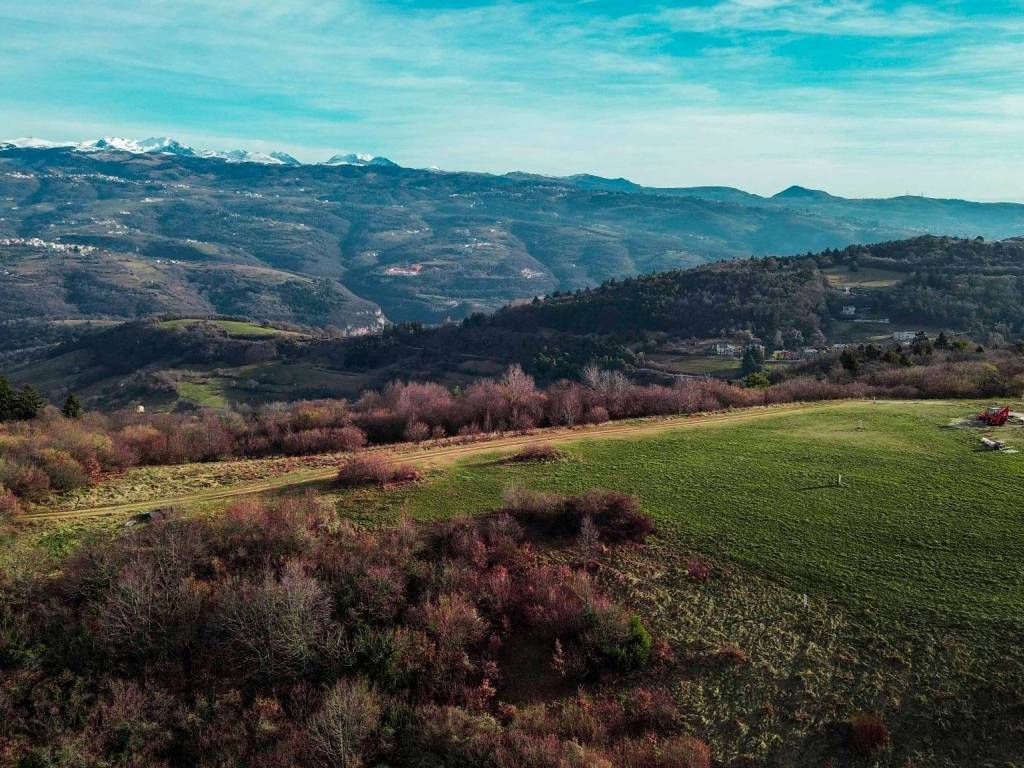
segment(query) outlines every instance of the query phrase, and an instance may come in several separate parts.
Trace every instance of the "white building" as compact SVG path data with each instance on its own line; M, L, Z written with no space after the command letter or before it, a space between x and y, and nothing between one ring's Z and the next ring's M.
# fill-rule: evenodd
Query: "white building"
M716 355L722 356L733 357L737 356L739 351L737 346L729 343L721 342L715 343L714 351Z

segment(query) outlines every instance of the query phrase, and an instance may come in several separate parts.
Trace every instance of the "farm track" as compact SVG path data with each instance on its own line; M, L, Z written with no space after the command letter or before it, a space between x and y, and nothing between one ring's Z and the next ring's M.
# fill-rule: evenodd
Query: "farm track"
M422 449L407 446L375 448L371 450L388 453L388 463L405 463L428 466L442 465L470 455L508 450L539 442L564 444L593 439L618 439L654 434L667 430L697 428L737 421L745 421L797 412L833 410L863 405L865 401L846 400L747 408L718 414L680 416L609 423L585 428L554 428L536 431L529 434L494 438L471 443ZM182 507L272 491L330 480L337 472L336 466L284 474L259 480L192 493L76 510L43 511L22 515L21 523L34 523L78 520L115 515L131 514L164 507Z

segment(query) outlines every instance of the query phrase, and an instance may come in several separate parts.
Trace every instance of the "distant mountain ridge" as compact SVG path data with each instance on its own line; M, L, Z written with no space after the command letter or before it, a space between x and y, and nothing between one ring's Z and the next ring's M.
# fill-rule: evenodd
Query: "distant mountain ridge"
M197 149L167 137L153 137L142 140L118 137L103 137L94 141L72 142L57 142L30 137L0 141L0 148L41 149L69 149L82 152L117 151L133 154L155 154L220 159L230 162L245 162L275 165L299 166L304 164L293 156L282 151L258 152L241 149L223 150ZM335 154L322 164L327 165L353 165L398 166L387 158L363 153Z
M356 154L333 157L329 164L300 164L288 155L270 152L262 162L210 156L166 137L138 142L111 139L68 147L29 139L0 146L0 319L130 319L162 313L245 316L258 320L336 327L354 333L374 329L386 320L440 323L560 291L576 291L611 279L749 256L781 256L932 234L999 239L1024 235L1024 205L903 197L880 200L846 199L796 186L768 198L727 187L648 188L626 180L584 175L561 178L521 173L498 175L405 168L383 158Z

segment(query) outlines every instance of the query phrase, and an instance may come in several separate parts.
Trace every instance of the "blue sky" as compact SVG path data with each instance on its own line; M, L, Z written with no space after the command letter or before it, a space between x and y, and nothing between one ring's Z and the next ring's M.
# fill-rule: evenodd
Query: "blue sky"
M908 193L987 200L1024 200L1024 0L957 2L893 2L866 0L703 0L699 2L440 2L329 0L105 0L101 2L0 0L0 72L0 136L81 139L107 135L168 135L205 148L283 149L309 162L343 150L384 154L405 165L500 172L518 170L557 174L590 172L658 185L724 184L770 194L794 182L852 196L885 196Z

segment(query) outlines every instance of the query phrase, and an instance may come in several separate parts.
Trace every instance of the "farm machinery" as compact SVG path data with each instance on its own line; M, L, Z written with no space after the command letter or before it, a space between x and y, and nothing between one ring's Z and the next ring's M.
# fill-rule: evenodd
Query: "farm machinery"
M987 426L996 427L1004 426L1009 420L1011 413L1010 406L1005 406L1001 408L997 406L992 406L976 416L978 420Z

